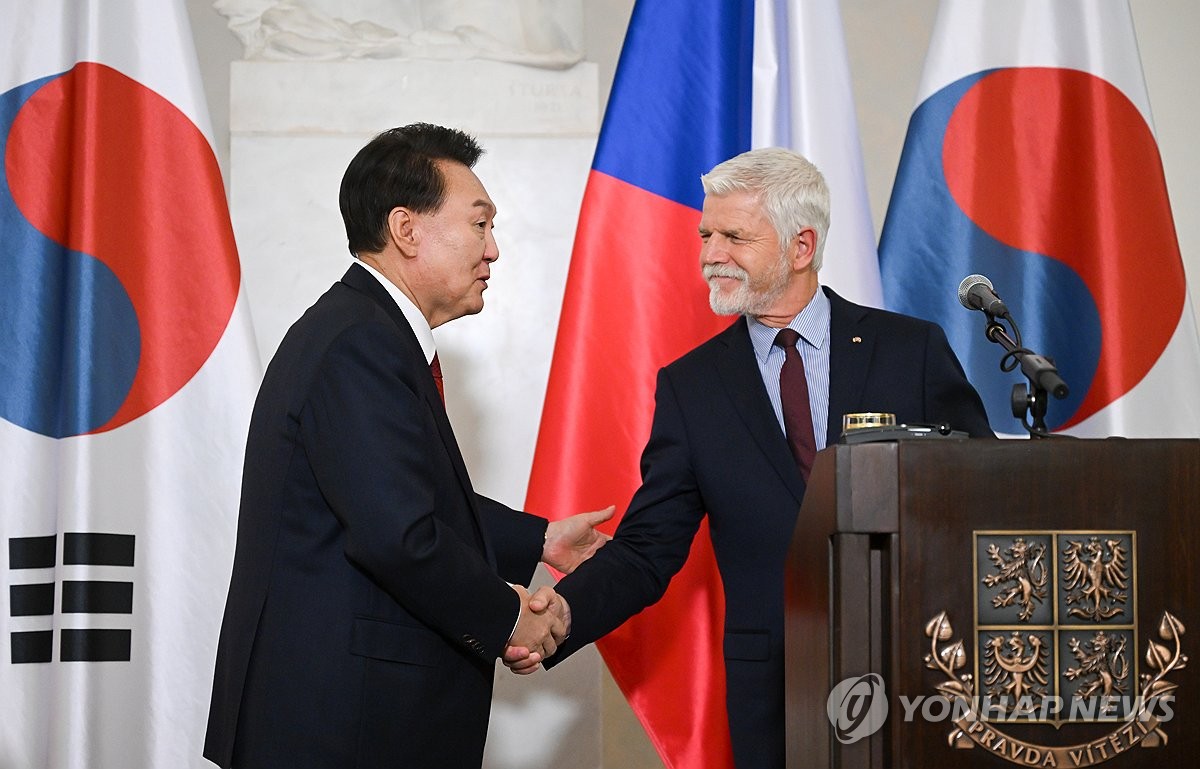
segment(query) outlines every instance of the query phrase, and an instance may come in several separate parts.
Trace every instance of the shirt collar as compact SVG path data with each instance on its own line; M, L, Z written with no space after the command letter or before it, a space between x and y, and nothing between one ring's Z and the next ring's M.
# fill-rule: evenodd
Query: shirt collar
M395 302L408 322L419 342L427 363L431 362L436 352L436 346L431 327L427 320L418 308L396 285L371 265L360 259L358 263L374 276Z
M802 311L787 326L797 331L805 342L819 350L823 347L828 336L831 312L829 299L819 286L814 296ZM750 336L756 356L760 362L765 361L773 346L776 335L780 329L764 325L752 316L746 316Z

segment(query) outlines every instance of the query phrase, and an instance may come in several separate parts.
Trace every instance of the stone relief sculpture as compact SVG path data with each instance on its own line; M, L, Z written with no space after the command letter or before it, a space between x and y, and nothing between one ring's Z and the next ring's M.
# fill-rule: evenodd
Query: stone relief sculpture
M409 58L448 59L489 59L555 69L568 68L582 59L582 0L216 0L213 7L228 19L229 28L243 41L246 60L325 60Z

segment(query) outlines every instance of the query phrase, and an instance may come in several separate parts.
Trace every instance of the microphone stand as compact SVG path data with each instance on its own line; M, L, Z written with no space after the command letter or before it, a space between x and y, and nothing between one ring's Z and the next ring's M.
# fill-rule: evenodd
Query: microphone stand
M1012 327L1016 338L1015 342L994 315L984 310L988 320L984 334L989 340L1002 346L1007 351L1001 360L1001 371L1011 371L1019 364L1022 372L1029 382L1029 391L1024 384L1013 385L1011 404L1013 416L1019 419L1033 438L1051 437L1045 422L1049 393L1061 400L1068 395L1069 389L1051 360L1021 346L1019 328L1009 313L1004 316ZM1009 357L1014 358L1010 365L1005 362ZM1032 423L1026 420L1027 412L1031 417Z

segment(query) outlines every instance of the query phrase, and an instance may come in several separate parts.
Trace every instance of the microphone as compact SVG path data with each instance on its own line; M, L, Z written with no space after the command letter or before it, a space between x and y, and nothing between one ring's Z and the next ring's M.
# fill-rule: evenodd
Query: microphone
M1009 317L1009 311L1004 303L995 292L991 281L983 275L975 274L966 276L962 281L958 289L958 299L963 306L970 310L980 310L990 316Z
M987 315L986 338L1002 346L1007 351L1001 359L1000 369L1006 373L1015 369L1019 363L1022 372L1033 387L1028 396L1024 385L1013 386L1011 405L1013 415L1020 419L1032 437L1043 437L1049 434L1044 420L1048 393L1059 399L1066 398L1070 390L1059 374L1053 361L1022 346L1020 330L1008 309L995 292L990 280L983 275L971 274L962 280L958 290L958 299L966 309L983 311ZM1016 338L1014 342L996 316L1006 319ZM1032 414L1032 424L1025 422L1026 414Z

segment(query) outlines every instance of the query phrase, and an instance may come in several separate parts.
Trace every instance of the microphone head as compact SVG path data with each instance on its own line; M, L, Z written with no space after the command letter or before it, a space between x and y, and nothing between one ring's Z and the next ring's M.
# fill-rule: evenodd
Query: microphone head
M976 310L980 308L976 305L971 303L969 299L972 289L980 285L984 286L990 290L994 290L993 284L987 277L977 274L972 274L964 278L961 282L958 289L958 299L961 305L970 310Z

